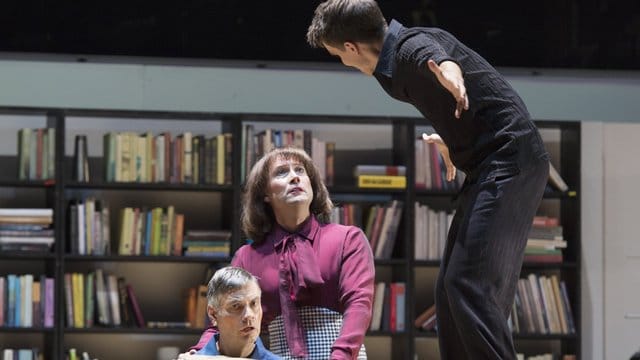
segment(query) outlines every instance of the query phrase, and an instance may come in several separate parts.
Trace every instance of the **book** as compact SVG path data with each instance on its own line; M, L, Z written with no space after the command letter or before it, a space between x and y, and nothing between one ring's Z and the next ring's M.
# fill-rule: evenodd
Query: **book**
M137 298L131 285L127 283L126 287L128 298L130 302L134 317L136 325L141 328L144 328L146 324L145 323L143 315L139 304Z
M551 162L549 162L549 179L552 185L559 190L563 192L569 191L569 187L561 176L557 169L555 168Z
M374 300L373 305L372 318L369 330L372 331L376 331L380 330L383 305L386 284L383 282L377 282L374 293Z
M406 188L406 176L377 175L358 175L357 178L357 183L358 187L363 188L375 188L398 189L402 189Z
M420 314L418 315L414 321L414 327L418 328L422 328L425 323L434 315L436 311L435 307L435 303L426 309Z
M89 173L88 155L87 144L87 135L75 135L74 158L74 163L72 175L74 180L80 182L88 182L90 178Z
M182 321L183 322L177 321L148 321L147 323L147 327L150 328L191 328L191 323Z
M44 328L52 328L54 321L54 298L55 278L45 278L45 290L44 299L45 303L44 308Z
M406 166L402 165L355 165L353 172L354 177L357 177L361 175L376 175L399 176L406 176Z

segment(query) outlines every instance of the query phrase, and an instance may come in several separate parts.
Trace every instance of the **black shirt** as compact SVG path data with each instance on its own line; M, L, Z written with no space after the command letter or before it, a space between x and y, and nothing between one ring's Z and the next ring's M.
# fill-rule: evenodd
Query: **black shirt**
M386 92L395 99L412 104L428 119L449 148L452 161L459 168L471 175L489 165L510 173L521 168L534 157L539 158L546 156L541 139L522 100L502 76L481 56L467 47L446 31L435 28L406 28L392 19L383 44L374 75ZM439 64L446 60L457 62L463 73L470 109L464 112L458 120L454 115L456 103L452 94L442 86L426 64L430 58Z

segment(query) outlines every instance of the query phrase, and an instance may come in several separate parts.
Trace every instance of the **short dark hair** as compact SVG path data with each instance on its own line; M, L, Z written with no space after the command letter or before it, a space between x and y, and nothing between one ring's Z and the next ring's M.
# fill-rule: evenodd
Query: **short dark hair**
M342 49L344 42L354 42L371 43L382 42L387 28L387 23L377 3L373 0L328 0L318 5L307 33L307 41L312 47L321 48L326 44Z
M325 223L329 222L333 204L329 197L328 191L318 170L309 155L302 149L288 147L286 148L277 148L264 155L252 168L248 175L243 196L243 210L241 220L242 229L246 235L256 243L260 243L271 229L276 220L272 208L264 200L269 182L269 170L272 163L278 158L293 159L300 162L304 167L309 178L313 192L313 197L310 207L310 211L320 222Z

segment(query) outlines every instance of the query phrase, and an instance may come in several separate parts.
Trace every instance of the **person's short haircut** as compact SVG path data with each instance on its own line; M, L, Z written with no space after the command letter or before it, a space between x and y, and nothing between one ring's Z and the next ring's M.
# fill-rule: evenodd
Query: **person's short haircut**
M352 42L373 43L382 42L387 28L387 23L377 3L373 0L328 0L317 6L307 33L307 41L312 47L321 48L326 44L342 49L345 42Z
M242 229L247 237L253 240L256 244L261 243L276 221L272 208L264 200L270 180L269 172L271 164L279 158L288 160L293 159L300 162L304 167L309 178L313 192L313 197L310 207L310 212L322 223L329 223L333 204L319 171L308 154L304 150L292 147L273 149L256 162L249 173L244 188L241 222Z
M250 272L238 267L229 266L217 270L208 283L208 289L207 296L208 304L217 309L220 307L222 298L226 295L232 292L240 289L252 282L256 284L259 288L258 280Z

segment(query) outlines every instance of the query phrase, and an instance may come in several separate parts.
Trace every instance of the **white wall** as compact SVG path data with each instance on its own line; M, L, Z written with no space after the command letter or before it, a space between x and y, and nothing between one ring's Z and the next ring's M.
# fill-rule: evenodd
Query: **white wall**
M604 212L604 346L604 359L627 359L640 348L640 242L638 238L638 204L640 200L640 192L638 185L640 170L638 139L640 135L640 124L606 124L603 131L604 157L603 166L604 182L603 206Z
M188 66L153 64L80 63L65 61L34 61L0 60L0 106L18 106L187 111L372 115L420 116L413 108L390 98L381 90L374 79L354 71L328 66L322 67L329 70L310 70L252 67L247 65L232 67L193 65ZM545 71L533 73L526 70L503 69L509 80L523 97L534 119L605 121L640 121L640 72Z
M581 136L581 230L581 288L582 350L582 359L604 359L604 245L603 229L604 225L603 172L603 130L605 125L601 122L583 122Z

